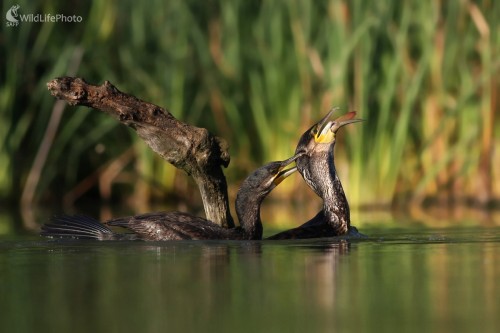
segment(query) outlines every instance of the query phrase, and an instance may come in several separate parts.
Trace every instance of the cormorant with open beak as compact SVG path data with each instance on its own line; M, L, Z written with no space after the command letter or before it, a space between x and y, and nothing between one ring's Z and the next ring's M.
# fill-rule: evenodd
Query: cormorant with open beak
M332 114L338 109L334 107L326 116L302 135L296 148L296 154L300 154L296 161L297 168L307 184L312 188L315 193L323 199L323 209L311 220L296 228L284 231L268 238L269 239L295 239L341 236L364 237L356 229L350 225L350 213L349 206L334 164L334 149L337 131L344 126L350 124L362 121L362 119L355 119L356 112L350 112L331 121Z

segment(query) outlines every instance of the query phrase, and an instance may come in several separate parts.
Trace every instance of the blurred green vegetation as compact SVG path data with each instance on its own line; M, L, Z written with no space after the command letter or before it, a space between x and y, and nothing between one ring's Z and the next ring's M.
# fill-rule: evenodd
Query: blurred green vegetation
M172 194L188 196L197 189L180 173L157 157L128 129L97 111L67 107L54 128L46 130L55 110L55 100L46 90L46 81L71 72L97 85L108 79L121 90L167 108L179 119L207 129L230 142L232 162L226 174L234 192L243 177L264 162L290 157L300 134L333 106L340 106L343 111L356 110L366 122L344 130L336 146L336 164L352 205L420 204L429 199L445 202L471 201L485 204L500 196L500 153L493 148L499 144L498 102L500 61L500 3L491 0L479 1L254 1L232 0L190 1L53 1L3 1L2 14L18 2L20 14L45 13L83 16L83 23L22 23L16 28L2 24L0 42L0 201L14 203L20 200L42 142L50 146L47 156L39 161L39 176L31 190L33 202L72 202L84 195L123 200L131 197L144 201ZM283 185L290 192L297 188L300 177ZM54 140L43 140L55 134Z

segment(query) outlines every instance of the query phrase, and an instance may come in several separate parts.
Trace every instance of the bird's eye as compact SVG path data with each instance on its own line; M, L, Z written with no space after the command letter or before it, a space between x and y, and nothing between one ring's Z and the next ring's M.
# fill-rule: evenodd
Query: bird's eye
M319 128L315 127L312 129L312 133L315 137L318 133L318 129Z

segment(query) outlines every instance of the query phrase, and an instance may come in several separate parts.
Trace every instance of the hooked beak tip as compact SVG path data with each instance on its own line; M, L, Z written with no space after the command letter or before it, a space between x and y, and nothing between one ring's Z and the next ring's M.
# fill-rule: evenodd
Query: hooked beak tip
M338 122L332 126L331 131L335 133L342 127L346 126L347 125L359 122L363 122L364 120L365 119L361 119L357 118L359 119L351 119L343 121Z

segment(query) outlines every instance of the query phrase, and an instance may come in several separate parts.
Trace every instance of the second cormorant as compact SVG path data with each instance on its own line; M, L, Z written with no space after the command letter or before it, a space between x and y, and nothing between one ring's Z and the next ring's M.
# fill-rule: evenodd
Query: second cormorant
M240 223L240 227L230 228L225 228L203 218L180 212L165 212L149 213L137 216L123 217L110 220L103 224L92 218L84 216L66 216L53 218L52 223L44 224L40 235L53 238L68 238L106 240L143 240L147 241L217 239L257 240L262 238L263 229L260 217L260 205L264 198L284 179L296 171L296 167L285 169L302 155L299 153L284 161L272 162L254 171L243 183L237 195L235 206ZM106 225L126 228L132 233L116 233Z

